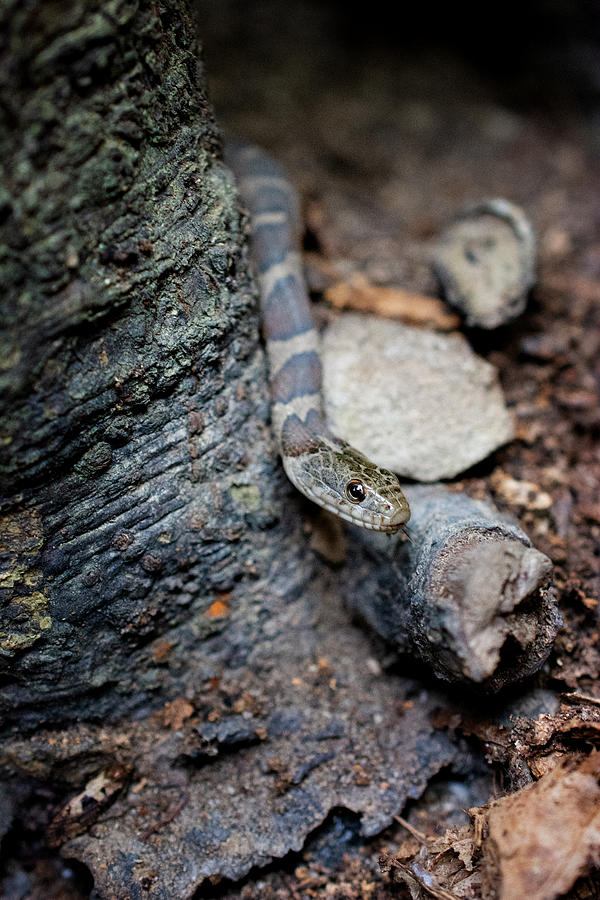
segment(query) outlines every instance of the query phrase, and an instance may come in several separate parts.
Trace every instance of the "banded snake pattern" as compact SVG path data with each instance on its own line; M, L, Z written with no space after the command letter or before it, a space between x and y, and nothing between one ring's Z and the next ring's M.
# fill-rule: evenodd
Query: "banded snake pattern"
M322 371L319 353L319 338L312 316L309 298L303 275L300 250L301 226L298 201L294 191L279 165L260 149L250 144L229 142L226 152L226 161L234 173L240 195L250 214L252 234L252 252L260 286L262 323L270 370L272 424L286 474L295 487L311 500L345 520L371 530L393 533L401 529L410 517L409 506L395 474L373 463L349 444L331 433L324 419L322 392Z

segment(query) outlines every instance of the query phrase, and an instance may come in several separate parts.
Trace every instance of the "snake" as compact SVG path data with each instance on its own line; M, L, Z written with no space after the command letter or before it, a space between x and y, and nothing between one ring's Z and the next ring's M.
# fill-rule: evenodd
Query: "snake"
M396 474L374 463L344 440L332 434L325 420L322 390L322 366L319 351L319 338L311 310L311 303L303 274L301 250L302 226L298 198L282 167L263 150L252 144L231 140L226 145L225 160L234 174L239 196L249 215L251 234L251 254L259 285L262 328L267 352L271 398L271 422L285 472L292 484L310 500L339 517L363 528L391 534L403 529L410 516L409 506Z

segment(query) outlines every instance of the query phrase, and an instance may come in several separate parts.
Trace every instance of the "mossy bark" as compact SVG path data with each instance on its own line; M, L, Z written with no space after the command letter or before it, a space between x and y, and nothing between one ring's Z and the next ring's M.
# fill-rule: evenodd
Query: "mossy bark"
M2 173L0 265L3 285L0 390L2 499L0 607L1 714L3 723L25 728L75 717L120 714L170 690L156 642L184 624L200 639L222 628L222 619L207 612L219 593L256 576L260 551L253 534L274 519L271 494L275 461L265 424L267 412L263 357L259 347L256 302L247 279L233 178L220 161L220 141L209 102L193 23L184 2L141 4L127 0L3 3L1 10L3 116L0 150Z

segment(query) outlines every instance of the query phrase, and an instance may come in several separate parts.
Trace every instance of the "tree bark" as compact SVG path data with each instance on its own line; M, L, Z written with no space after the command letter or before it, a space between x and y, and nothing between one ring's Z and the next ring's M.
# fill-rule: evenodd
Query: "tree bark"
M4 3L2 29L3 111L2 281L4 285L2 349L2 586L0 648L3 681L0 703L3 724L27 728L80 716L121 714L171 690L154 643L173 630L195 621L202 638L222 627L206 614L218 593L257 577L268 543L255 535L274 520L272 501L275 461L265 423L267 408L263 358L259 348L255 298L249 286L233 181L224 166L193 27L185 3L144 4L117 0L107 3Z

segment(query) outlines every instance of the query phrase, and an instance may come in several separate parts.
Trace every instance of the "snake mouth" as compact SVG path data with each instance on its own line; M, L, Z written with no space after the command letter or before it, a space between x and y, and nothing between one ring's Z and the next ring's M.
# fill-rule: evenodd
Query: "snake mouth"
M349 507L345 510L339 502L314 495L307 494L312 501L332 512L337 516L354 525L370 530L392 534L404 529L409 517L405 508L400 508L391 516L387 518L382 515L357 507Z

